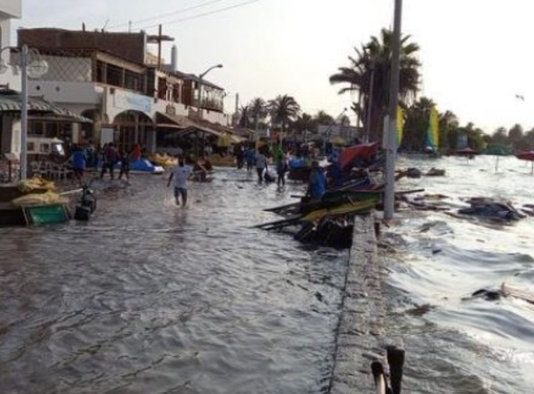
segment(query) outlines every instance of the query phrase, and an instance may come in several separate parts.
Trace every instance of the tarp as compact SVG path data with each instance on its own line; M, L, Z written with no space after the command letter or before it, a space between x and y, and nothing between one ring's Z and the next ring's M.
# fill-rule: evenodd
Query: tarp
M340 164L343 169L358 159L372 160L376 156L378 152L378 142L370 144L363 144L347 148L342 150L339 161Z

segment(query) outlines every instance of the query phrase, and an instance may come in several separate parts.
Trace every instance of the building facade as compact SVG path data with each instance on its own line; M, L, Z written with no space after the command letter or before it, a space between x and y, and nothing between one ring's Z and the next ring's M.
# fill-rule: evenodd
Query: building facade
M2 67L0 75L0 87L16 90L20 90L21 82L20 72L19 68L12 63L11 56L11 51L8 49L11 44L11 23L12 19L19 19L21 16L21 0L0 0L0 47L2 50L0 56ZM0 117L1 124L0 145L0 153L20 152L20 119L11 115L2 114Z
M57 29L23 29L19 31L19 46L25 44L39 51L48 64L48 72L40 78L29 82L30 96L39 97L65 107L74 113L93 119L93 125L84 126L80 133L71 135L75 143L83 139L91 139L100 144L113 141L122 149L129 150L136 144L144 145L149 152L156 150L157 134L188 127L196 120L222 126L228 126L231 118L223 112L224 89L206 81L199 81L196 76L180 72L161 65L161 59L155 61L148 51L149 36L144 33L115 33L61 30Z

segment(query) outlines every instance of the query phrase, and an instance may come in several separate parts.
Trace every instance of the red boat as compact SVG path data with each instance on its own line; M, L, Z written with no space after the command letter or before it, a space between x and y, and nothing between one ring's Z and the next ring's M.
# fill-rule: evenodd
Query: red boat
M346 148L342 152L339 161L340 164L343 169L347 169L352 165L358 160L366 161L371 162L376 158L378 151L378 144L376 141L375 143L358 145Z

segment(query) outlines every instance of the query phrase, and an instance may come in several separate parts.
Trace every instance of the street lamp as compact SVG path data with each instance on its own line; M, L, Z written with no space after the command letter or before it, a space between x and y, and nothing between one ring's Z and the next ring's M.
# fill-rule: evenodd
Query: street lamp
M212 70L218 68L223 68L223 64L219 64L209 68L204 72L199 75L199 101L198 105L200 118L201 120L203 118L202 103L202 81L205 76Z
M27 146L28 124L28 77L33 78L39 78L48 72L48 63L42 59L40 53L34 49L29 49L27 45L23 45L20 51L19 65L21 69L21 141L20 164L20 179L24 181L27 177ZM9 69L9 65L2 59L0 61L0 74L4 74ZM11 50L11 47L5 47L0 50L0 54L5 50ZM37 57L29 64L30 55Z

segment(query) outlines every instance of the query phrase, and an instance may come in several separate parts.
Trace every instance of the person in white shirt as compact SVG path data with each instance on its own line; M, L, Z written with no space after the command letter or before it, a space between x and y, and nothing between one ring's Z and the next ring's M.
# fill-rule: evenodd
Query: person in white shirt
M193 171L193 167L185 164L185 161L183 157L178 157L178 165L171 173L168 180L167 187L169 187L173 178L175 179L174 198L175 196L176 205L180 206L180 195L182 200L182 206L186 207L187 201L187 182Z
M257 151L255 156L256 164L256 168L260 184L263 180L263 174L267 167L267 159L265 155L261 152Z

